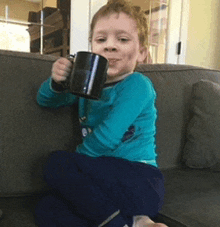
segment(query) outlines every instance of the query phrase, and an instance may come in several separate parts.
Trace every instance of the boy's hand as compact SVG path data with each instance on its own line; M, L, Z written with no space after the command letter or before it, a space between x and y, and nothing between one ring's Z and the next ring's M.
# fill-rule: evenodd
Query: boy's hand
M52 69L52 78L56 83L60 83L64 81L66 81L66 80L70 73L72 68L72 64L67 58L63 58L63 57L59 59L53 64Z

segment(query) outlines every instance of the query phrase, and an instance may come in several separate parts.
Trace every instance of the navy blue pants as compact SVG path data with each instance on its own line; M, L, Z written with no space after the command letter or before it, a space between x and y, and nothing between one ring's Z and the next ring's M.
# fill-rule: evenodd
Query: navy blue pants
M64 151L56 151L51 154L45 166L44 172L44 176L47 183L53 190L51 194L42 199L38 204L35 211L36 223L39 227L85 227L89 226L93 227L98 226L110 216L120 210L119 214L104 226L109 227L122 227L126 224L130 227L132 226L133 216L138 215L146 215L152 217L156 216L161 208L163 203L164 193L164 179L162 174L159 169L151 165L136 162L132 162L122 159L111 157L102 157L94 158L81 154L75 153L71 153Z

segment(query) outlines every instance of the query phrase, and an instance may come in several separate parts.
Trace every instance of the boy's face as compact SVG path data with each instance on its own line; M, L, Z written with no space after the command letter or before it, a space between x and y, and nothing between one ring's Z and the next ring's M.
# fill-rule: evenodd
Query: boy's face
M121 76L128 73L132 73L136 66L137 62L141 62L145 59L146 55L146 50L140 46L137 26L135 20L131 18L126 14L122 12L118 13L120 14L115 13L104 17L99 18L94 28L92 40L92 52L99 54L107 58L109 62L109 66L107 74L107 82L112 82L117 80Z

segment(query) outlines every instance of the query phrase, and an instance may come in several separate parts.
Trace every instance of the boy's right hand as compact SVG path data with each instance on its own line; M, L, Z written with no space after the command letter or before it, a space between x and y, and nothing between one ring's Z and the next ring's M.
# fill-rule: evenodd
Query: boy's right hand
M67 80L67 78L69 75L72 69L72 65L71 60L70 62L67 58L61 57L63 58L60 58L53 64L52 69L52 76L51 76L53 80L57 83L60 83Z

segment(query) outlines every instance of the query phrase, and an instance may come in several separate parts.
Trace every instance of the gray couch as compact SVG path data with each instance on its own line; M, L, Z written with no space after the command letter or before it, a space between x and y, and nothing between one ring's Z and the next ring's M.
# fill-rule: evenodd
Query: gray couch
M165 177L166 194L163 207L158 216L154 220L163 222L172 227L184 226L195 227L209 227L220 226L220 184L219 159L220 148L217 143L220 124L220 119L218 85L212 82L220 83L220 71L184 65L158 64L154 65L142 65L137 69L152 80L157 93L157 107L158 111L157 130L157 149L159 166ZM42 168L49 153L58 149L74 151L76 146L81 142L81 136L77 114L77 106L65 107L55 110L39 107L35 100L37 91L41 83L50 76L52 63L58 58L54 56L43 56L27 53L0 51L0 78L1 82L0 95L0 130L0 207L5 215L0 222L0 227L34 227L34 207L41 197L48 193L49 189L42 179ZM207 105L215 107L211 112L216 111L215 115L208 115L210 111L202 112L201 109ZM211 129L207 122L215 119ZM203 101L207 97L211 99Z

